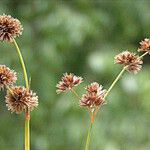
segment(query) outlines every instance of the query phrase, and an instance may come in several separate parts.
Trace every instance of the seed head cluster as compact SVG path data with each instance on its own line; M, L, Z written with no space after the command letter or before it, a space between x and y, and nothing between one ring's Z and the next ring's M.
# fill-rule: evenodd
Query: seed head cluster
M15 86L13 87L9 90L8 90L5 98L6 104L6 105L11 112L14 112L18 114L24 111L28 110L32 111L33 109L34 108L38 106L38 97L35 93L30 90L29 90L24 87L19 86Z
M78 86L81 82L82 84L83 80L82 77L77 76L71 73L70 74L66 73L65 73L61 79L61 81L58 81L60 82L56 85L57 89L57 91L56 89L57 94L64 92L65 92L72 89L73 87Z
M82 77L75 76L74 74L70 73L71 74L65 73L64 75L57 85L57 89L56 91L58 94L62 92L65 92L70 90L72 91L73 94L80 100L79 103L81 107L85 107L89 109L91 117L91 121L94 122L95 117L99 109L102 105L106 104L106 100L105 99L109 93L116 83L120 78L126 69L129 72L137 74L135 73L137 73L141 70L143 62L142 59L145 55L149 53L150 55L150 39L144 39L144 40L140 42L140 48L137 50L140 52L145 52L143 55L139 56L138 55L127 50L120 53L115 56L114 59L115 64L118 64L123 65L124 68L123 69L116 78L109 88L108 91L102 88L104 87L96 82L94 82L89 85L85 87L86 91L86 93L81 96L81 99L80 96L75 92L77 91L72 90L71 89L75 86L79 85L83 80Z
M146 38L144 40L140 42L140 46L138 50L140 52L149 52L150 54L150 39Z
M6 88L7 92L5 99L6 105L11 112L14 112L18 114L24 111L31 111L36 107L38 106L38 96L33 92L31 90L21 86L16 86L14 85L17 79L16 72L10 69L4 65L0 65L0 90ZM12 42L14 38L15 38L22 34L23 28L19 20L14 18L9 15L2 14L4 15L0 15L0 41L3 41Z
M87 90L86 94L83 94L83 95L80 102L80 106L87 107L91 109L96 108L94 107L98 107L104 104L105 102L104 97L106 93L106 90L103 90L103 89L102 85L100 85L96 82L94 82L92 83L86 87L86 92Z
M4 89L4 87L11 86L16 82L17 78L16 72L10 69L4 65L0 65L0 89Z
M2 14L4 15L0 15L0 41L5 41L12 42L13 40L13 38L15 38L20 35L22 34L23 28L19 20L14 18L9 15Z
M125 51L115 56L114 60L116 64L121 64L125 66L126 66L126 70L130 72L137 73L142 68L141 64L142 66L143 62L140 57L135 54L128 51Z

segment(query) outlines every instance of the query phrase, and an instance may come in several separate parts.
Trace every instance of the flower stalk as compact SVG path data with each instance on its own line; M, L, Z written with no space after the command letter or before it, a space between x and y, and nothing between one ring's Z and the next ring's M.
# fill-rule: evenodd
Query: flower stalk
M25 150L30 150L30 114L27 112L26 111L25 118Z
M86 141L85 150L89 150L89 146L90 142L92 129L93 124L92 120L89 127L87 138Z
M30 150L30 111L28 110L26 110L25 115L25 150ZM29 90L29 84L27 72L23 57L20 49L15 39L13 39L13 42L16 48L20 61L23 71L24 77L25 82L27 90Z
M142 54L139 58L142 58L148 54L150 52L146 52Z
M115 85L121 77L125 71L127 67L123 67L123 68L116 78L115 79L107 91L104 97L104 100L106 98Z
M13 39L13 42L16 48L20 61L23 71L25 83L26 84L26 88L29 89L29 85L28 78L27 71L24 61L21 51L15 39Z

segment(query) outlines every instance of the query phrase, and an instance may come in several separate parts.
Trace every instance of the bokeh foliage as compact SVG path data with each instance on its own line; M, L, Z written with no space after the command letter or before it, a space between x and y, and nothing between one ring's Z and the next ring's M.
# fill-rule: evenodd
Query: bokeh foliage
M89 119L88 112L78 106L78 102L71 93L59 95L56 95L55 87L62 74L66 72L71 72L84 77L85 81L80 87L76 89L80 95L85 92L83 87L93 81L98 81L107 89L122 67L113 64L113 58L117 53L127 49L132 51L136 51L140 40L150 35L150 15L149 10L150 2L147 0L138 1L133 0L129 1L93 0L72 0L68 1L34 0L0 0L0 13L9 14L21 20L24 27L23 35L17 40L22 50L31 80L31 87L39 94L39 107L32 112L31 129L31 150L83 150L89 123ZM142 71L136 75L126 73L114 89L108 98L108 104L103 107L98 115L93 129L91 145L90 146L92 150L149 150L150 146L150 91L150 78L149 74L150 68L150 56L144 57L144 65ZM4 101L5 92L1 92L0 111L0 150L19 150L23 149L24 115L19 115L11 114L7 111ZM23 84L21 68L19 62L18 57L12 44L0 43L0 64L5 64L18 72L18 85Z

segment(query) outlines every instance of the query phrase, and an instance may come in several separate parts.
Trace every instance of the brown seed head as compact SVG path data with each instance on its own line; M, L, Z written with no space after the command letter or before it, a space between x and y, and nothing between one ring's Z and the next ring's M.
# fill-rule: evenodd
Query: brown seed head
M102 89L102 86L97 83L98 82L94 82L92 83L86 87L87 92L90 93L97 93L95 94L100 93L101 93Z
M13 38L15 38L20 35L22 34L23 28L19 20L14 18L9 15L8 15L2 14L4 15L0 15L0 41L5 41L12 42Z
M150 54L150 39L146 38L144 40L140 42L140 46L138 50L140 52L149 52Z
M82 77L76 76L74 74L70 73L71 74L65 73L61 79L61 81L57 84L56 88L57 86L57 91L56 89L57 94L61 93L62 92L66 92L67 90L71 90L74 86L78 86L82 81L83 83L82 79L83 81Z
M4 65L0 65L0 89L3 89L4 87L13 85L16 81L17 79L16 72L14 72L14 71L9 69L9 68Z
M141 64L143 64L143 62L140 57L135 54L128 51L125 51L121 53L117 55L116 55L114 59L115 63L120 64L121 64L127 67L126 70L130 72L137 73L142 68Z
M18 114L22 112L27 110L31 111L36 107L38 106L38 96L30 90L30 91L28 90L24 87L18 86L14 86L16 87L13 87L7 91L7 94L5 98L6 105L11 112L14 112Z
M102 86L95 82L90 85L86 87L87 93L83 95L80 102L80 106L88 107L88 108L92 109L99 106L103 105L105 102L104 97L106 93L106 90L102 90Z

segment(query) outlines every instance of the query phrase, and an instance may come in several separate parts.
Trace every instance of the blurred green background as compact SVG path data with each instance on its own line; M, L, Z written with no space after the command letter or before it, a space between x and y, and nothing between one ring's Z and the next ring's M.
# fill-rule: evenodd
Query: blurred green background
M22 22L24 28L23 35L16 39L22 50L28 70L29 75L32 79L31 85L32 89L38 93L39 97L39 107L32 112L31 121L31 150L83 150L85 143L88 128L90 120L87 110L80 108L76 99L71 93L56 95L56 85L64 72L71 72L83 77L85 82L75 89L81 95L86 91L82 88L91 82L97 81L107 89L121 69L120 65L114 65L113 59L116 54L127 49L135 52L137 50L139 41L150 35L150 2L147 0L129 0L125 1L97 0L72 0L68 1L46 0L0 0L0 14L9 14L17 18ZM149 150L150 148L150 61L150 56L144 57L144 65L142 71L135 75L126 72L123 77L115 87L107 99L109 103L103 107L99 113L94 124L91 142L90 146L90 150ZM24 150L24 115L11 114L5 106L4 97L6 92L0 92L0 150ZM0 64L5 64L18 72L18 80L17 85L23 85L22 72L18 57L15 50L14 45L0 42Z

